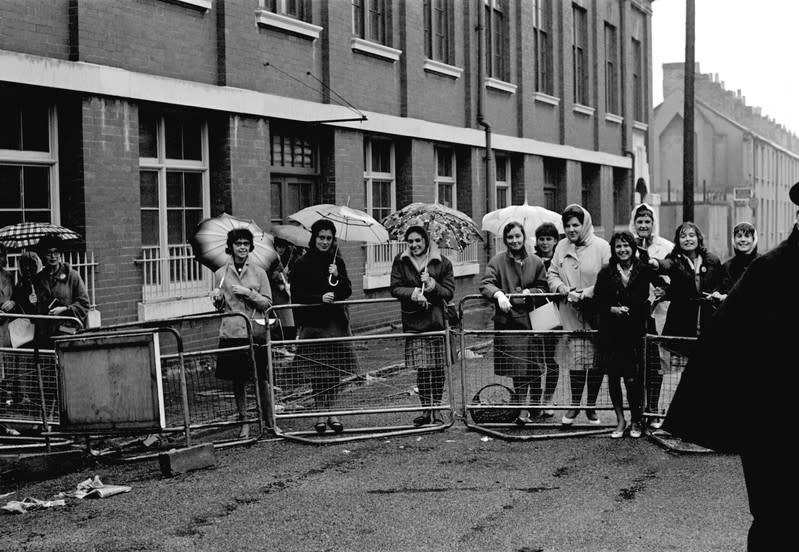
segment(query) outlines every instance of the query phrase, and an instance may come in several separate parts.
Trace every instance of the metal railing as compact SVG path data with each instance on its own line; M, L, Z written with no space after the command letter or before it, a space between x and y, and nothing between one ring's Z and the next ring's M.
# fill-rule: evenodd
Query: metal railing
M382 244L367 244L366 249L366 258L365 273L370 276L390 274L393 260L397 255L402 253L408 245L403 241L390 241ZM445 248L440 249L442 255L446 256L454 265L459 265L479 262L480 245L477 242L469 244L464 250Z
M146 303L171 299L198 297L206 295L212 287L212 273L197 262L189 244L185 244L167 246L165 250L159 246L146 246L142 248L142 257L135 262L141 265L143 274L142 301Z

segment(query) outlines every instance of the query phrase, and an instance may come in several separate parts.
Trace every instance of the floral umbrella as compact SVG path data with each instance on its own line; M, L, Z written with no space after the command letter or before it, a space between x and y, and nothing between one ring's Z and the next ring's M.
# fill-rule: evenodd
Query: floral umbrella
M406 229L415 225L424 227L431 239L438 247L462 250L468 245L476 240L483 241L480 230L469 216L457 210L435 203L426 203L416 202L408 205L384 218L382 222L393 239L403 240Z
M216 270L230 262L231 258L225 251L227 244L227 233L234 228L246 228L254 235L254 249L250 254L251 261L266 271L277 258L277 253L274 248L272 236L266 233L252 220L232 216L226 213L201 221L189 241L197 261L212 270Z
M555 225L559 233L564 233L561 216L559 213L537 206L530 206L526 202L522 205L513 205L490 212L485 215L482 220L481 230L491 232L496 235L501 235L504 228L508 223L514 221L522 223L528 238L534 237L536 229L544 222L550 222Z

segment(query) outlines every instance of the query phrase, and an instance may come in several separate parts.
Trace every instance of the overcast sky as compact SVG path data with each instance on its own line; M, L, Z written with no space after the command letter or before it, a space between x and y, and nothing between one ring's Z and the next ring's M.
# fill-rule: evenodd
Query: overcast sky
M701 73L717 73L727 89L734 91L740 88L748 105L761 107L763 115L769 116L795 133L799 134L799 39L799 0L695 0L695 59L700 65ZM662 63L685 62L685 12L686 0L654 0L653 5L652 29L653 51L653 92L654 106L662 102Z

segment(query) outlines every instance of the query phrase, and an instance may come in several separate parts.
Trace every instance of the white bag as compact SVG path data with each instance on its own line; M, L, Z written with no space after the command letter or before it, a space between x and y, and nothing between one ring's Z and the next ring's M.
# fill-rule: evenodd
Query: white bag
M562 326L557 306L554 302L547 300L546 304L534 309L529 314L532 329L538 331L545 331L558 329Z
M13 348L17 348L33 340L35 333L35 325L29 318L16 318L8 322L8 327L11 343Z

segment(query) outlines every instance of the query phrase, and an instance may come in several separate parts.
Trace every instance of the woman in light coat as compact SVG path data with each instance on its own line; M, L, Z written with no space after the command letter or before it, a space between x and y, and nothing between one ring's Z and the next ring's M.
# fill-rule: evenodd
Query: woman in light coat
M610 248L607 241L595 236L590 214L578 204L571 204L562 212L562 220L566 237L557 244L547 275L550 292L561 294L563 298L559 305L559 313L564 330L573 332L595 329L595 315L592 303L594 287L598 273L610 260ZM602 375L596 366L592 340L572 337L569 342L571 351L570 383L572 408L562 417L562 425L572 425L578 414L584 387L588 387L586 416L589 422L599 424L599 419L594 408L602 382Z

